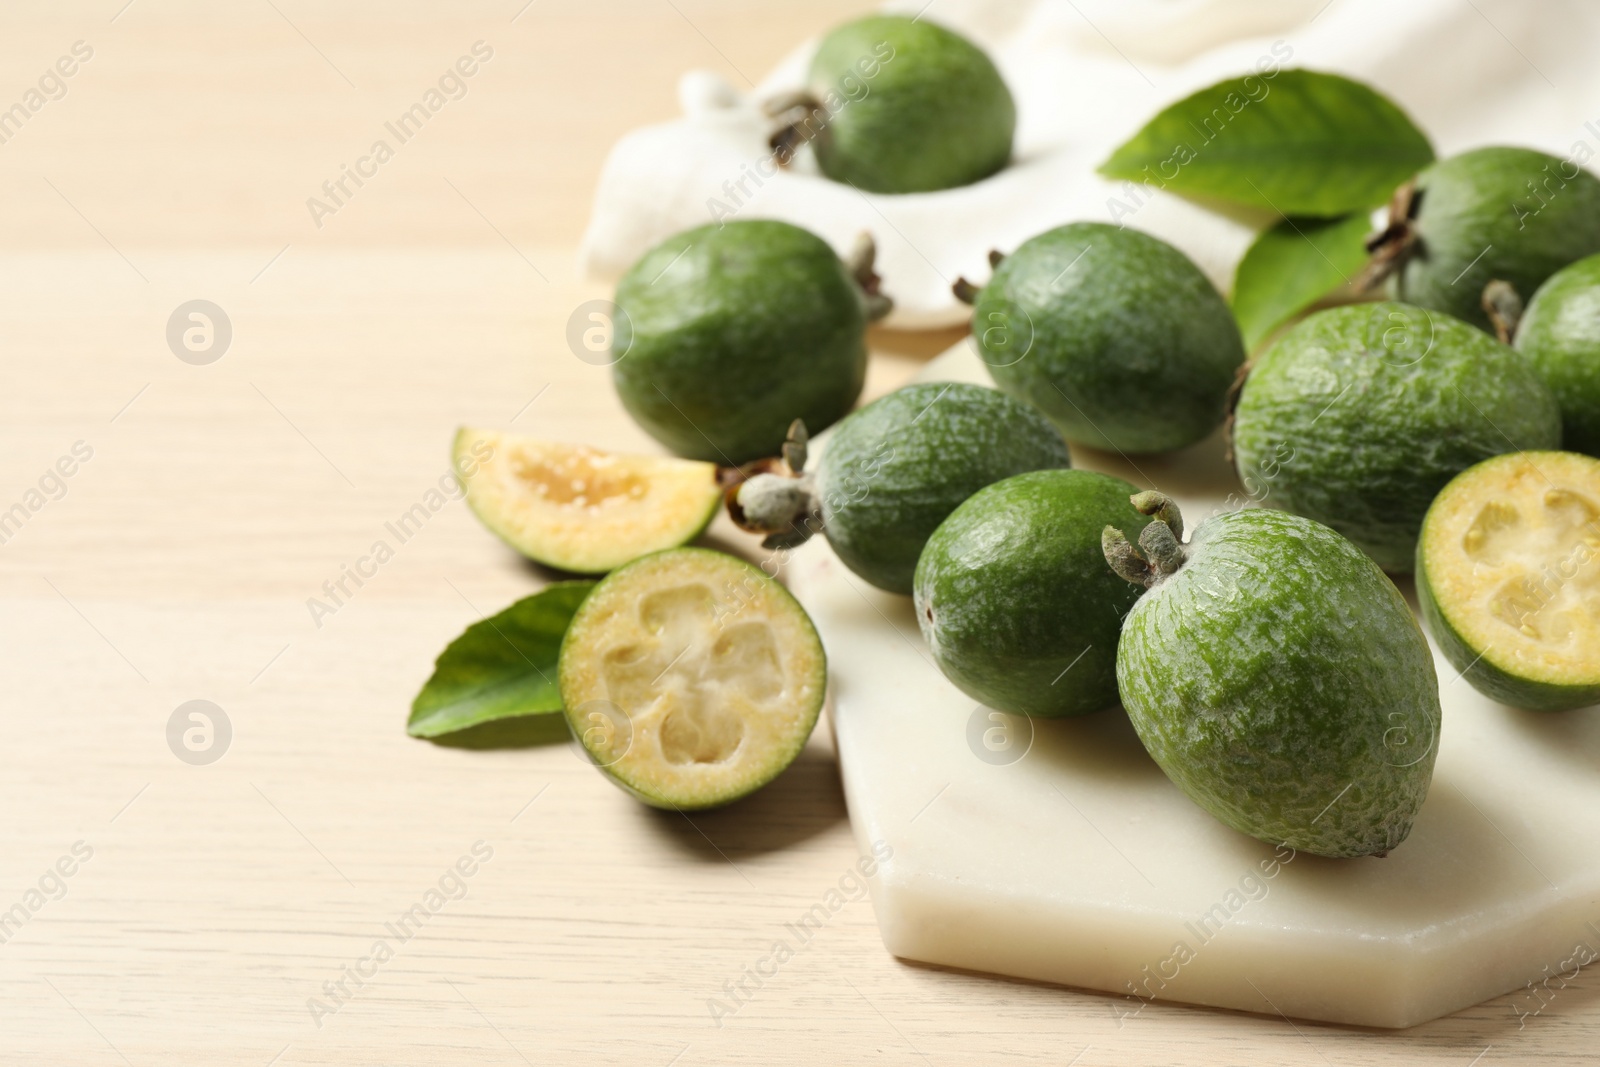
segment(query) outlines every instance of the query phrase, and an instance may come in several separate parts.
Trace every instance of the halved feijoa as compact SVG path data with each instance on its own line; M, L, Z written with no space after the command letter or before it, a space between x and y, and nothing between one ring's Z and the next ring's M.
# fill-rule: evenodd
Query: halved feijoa
M617 570L597 585L573 618L563 641L558 670L564 713L588 756L620 786L650 806L686 810L716 807L737 800L771 781L797 757L811 732L823 703L827 679L824 650L808 616L787 590L756 567L734 557L704 549L684 548L651 554Z
M671 458L612 454L585 447L464 427L457 432L453 448L454 465L465 488L467 502L485 526L525 556L552 567L583 574L600 574L651 552L682 545L699 535L713 518L721 499L715 464Z
M1600 460L1568 452L1520 452L1495 457L1466 470L1443 489L1426 515L1417 555L1417 590L1430 630L1448 659L1476 689L1502 703L1535 710L1560 710L1600 703Z

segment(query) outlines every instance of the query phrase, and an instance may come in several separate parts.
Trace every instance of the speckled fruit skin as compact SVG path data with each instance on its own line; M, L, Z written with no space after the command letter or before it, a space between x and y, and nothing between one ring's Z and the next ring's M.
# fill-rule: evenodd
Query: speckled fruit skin
M1245 355L1237 325L1225 302L1197 267L1179 250L1147 234L1100 223L1075 223L1033 237L1002 261L974 307L973 333L993 379L1003 390L1042 409L1072 443L1129 453L1161 452L1194 444L1223 423L1228 390Z
M867 317L863 295L831 247L810 232L778 221L747 220L696 228L670 237L641 258L618 284L613 352L622 354L613 367L614 384L625 407L642 428L679 455L731 465L778 453L792 419L801 418L814 433L848 413L863 385L867 355L865 336Z
M1600 180L1576 164L1530 149L1486 146L1433 163L1419 175L1415 226L1420 244L1393 279L1391 292L1401 300L1451 314L1488 332L1492 328L1481 303L1481 293L1490 279L1508 281L1525 300L1558 269L1600 251Z
M897 193L932 191L966 185L987 177L1004 167L1010 158L1016 111L1010 92L990 58L969 40L924 18L873 16L839 27L825 37L812 60L808 81L812 95L830 106L831 116L814 143L820 168L829 177L867 191Z
M1483 459L1509 451L1558 447L1562 422L1554 397L1517 352L1449 315L1392 302L1337 307L1312 315L1285 334L1254 364L1241 392L1232 427L1239 477L1254 499L1322 522L1350 539L1390 573L1407 573L1413 568L1417 536L1429 503L1451 478Z
M1563 421L1563 449L1600 457L1600 254L1573 263L1555 274L1537 291L1527 308L1515 338L1515 347L1523 353L1558 399Z
M1419 539L1415 569L1417 595L1427 629L1447 659L1475 689L1494 700L1513 707L1537 711L1563 711L1600 704L1600 686L1561 685L1519 677L1500 668L1484 652L1467 641L1441 608L1434 593L1430 564L1423 539ZM1425 538L1434 512L1430 507L1429 519L1425 520L1423 532ZM1463 480L1469 472L1464 472L1456 481ZM1447 485L1441 496L1452 487Z
M1124 707L1150 755L1190 798L1230 827L1270 843L1332 858L1362 856L1394 849L1408 834L1430 784L1440 722L1438 681L1427 642L1399 592L1370 559L1334 531L1304 518L1262 508L1217 515L1194 530L1186 564L1142 596L1124 623L1116 670Z
M1117 704L1116 649L1122 618L1138 598L1140 589L1108 570L1101 544L1101 530L1114 521L1133 539L1149 520L1138 514L1129 522L1129 499L1138 489L1118 478L1081 470L1044 470L1013 476L976 492L941 524L924 549L916 570L915 607L927 645L944 674L966 694L996 710L1044 718L1092 713Z
M909 385L873 402L841 422L829 439L819 465L817 487L826 534L834 551L853 572L886 591L911 595L917 561L928 538L957 506L984 486L1025 471L1071 466L1067 445L1041 414L996 390L971 384L934 382Z

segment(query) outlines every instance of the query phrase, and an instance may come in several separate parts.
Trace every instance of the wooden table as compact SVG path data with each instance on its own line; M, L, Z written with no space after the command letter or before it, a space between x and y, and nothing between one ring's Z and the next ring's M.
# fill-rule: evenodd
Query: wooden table
M1600 981L1587 971L1543 1004L1511 996L1403 1034L1367 1032L1157 1004L1126 1020L1121 999L896 962L881 948L868 901L851 901L734 1014L715 1020L708 1006L843 876L856 858L826 730L774 786L731 810L689 818L643 810L561 746L480 752L413 741L401 729L410 700L442 646L470 621L538 588L550 576L518 560L452 502L401 545L385 527L436 485L454 426L472 422L627 450L653 447L621 413L603 370L575 359L563 341L568 314L606 289L575 278L574 249L605 148L627 128L671 115L677 74L696 65L757 78L795 41L866 5L850 0L656 0L582 5L516 0L444 4L80 0L7 7L0 20L0 109L22 101L48 70L66 70L0 143L0 343L0 524L0 669L4 677L6 842L0 868L0 1062L50 1064L615 1063L637 1065L877 1063L1408 1063L1589 1062L1600 1019ZM480 40L491 51L454 99L320 220L307 205ZM177 358L166 337L175 308L200 298L224 309L233 337L219 359L198 365ZM169 719L191 699L220 707L232 732L222 759L192 766L168 747ZM884 392L954 338L876 335L871 392ZM319 620L307 605L381 539L395 556ZM749 547L724 524L710 542Z

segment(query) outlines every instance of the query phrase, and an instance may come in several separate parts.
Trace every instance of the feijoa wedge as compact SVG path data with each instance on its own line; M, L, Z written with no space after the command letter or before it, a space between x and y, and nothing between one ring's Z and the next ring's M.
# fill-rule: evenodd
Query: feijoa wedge
M452 452L470 508L489 529L523 555L548 566L580 574L601 574L645 554L684 544L698 536L715 516L721 497L715 464L670 458L611 454L579 445L565 444L465 427L457 432Z
M739 799L771 781L798 756L813 728L825 698L826 668L823 647L807 614L787 591L758 568L734 557L704 549L682 548L649 555L618 569L598 584L574 616L561 646L558 675L565 716L589 757L619 786L650 806L683 810L717 807Z
M1429 629L1448 659L1476 689L1502 703L1535 710L1562 710L1600 703L1600 479L1600 460L1568 452L1526 452L1501 455L1472 467L1446 486L1427 513L1417 553L1417 589Z

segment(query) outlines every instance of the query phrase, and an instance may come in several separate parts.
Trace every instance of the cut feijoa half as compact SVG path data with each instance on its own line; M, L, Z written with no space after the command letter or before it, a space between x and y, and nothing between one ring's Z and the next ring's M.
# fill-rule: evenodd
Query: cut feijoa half
M1448 659L1478 691L1505 704L1535 710L1562 710L1600 703L1600 461L1574 452L1514 452L1486 460L1459 475L1441 491L1425 518L1417 556L1417 590L1429 629Z
M558 669L560 694L569 724L588 755L615 783L651 807L685 810L712 808L740 799L771 781L796 758L813 729L825 697L826 666L823 648L809 617L789 592L757 567L728 555L704 549L682 548L649 555L620 568L598 584L575 615L563 640Z
M601 574L648 553L682 545L698 536L712 520L722 499L715 464L674 458L612 454L587 447L463 427L454 438L453 459L470 507L487 528L525 556L552 567L581 574Z

